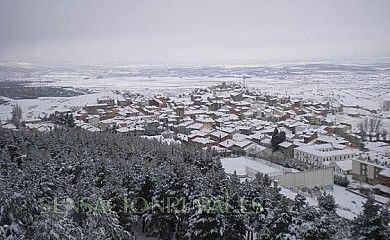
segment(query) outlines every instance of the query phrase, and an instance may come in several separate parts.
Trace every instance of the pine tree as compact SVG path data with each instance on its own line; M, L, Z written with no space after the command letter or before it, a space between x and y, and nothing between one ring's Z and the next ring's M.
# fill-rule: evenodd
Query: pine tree
M379 232L380 238L387 239L389 239L390 237L390 212L388 208L384 206L383 206L380 211L379 218Z
M1 239L12 240L16 240L21 239L21 238L24 234L23 235L23 231L21 228L17 223L14 222L9 225L6 225L0 226L0 235Z
M273 151L277 151L279 148L279 144L285 141L286 139L286 133L284 131L280 131L280 133L276 126L272 135L271 142L272 149Z
M229 190L225 194L224 198L223 207L225 218L225 229L223 238L227 240L244 239L247 228L246 227L246 211L250 211L252 209L246 209L243 203L243 193L241 190L241 183L236 171L235 170L228 182Z
M286 141L286 133L283 131L282 130L279 134L278 143L279 144L285 141Z
M187 232L185 238L189 240L195 240L199 239L206 240L222 240L224 231L224 217L221 213L217 212L210 211L204 210L206 211L196 211L191 215L189 219Z
M303 239L309 239L313 240L322 239L332 239L336 232L336 225L337 219L332 218L331 216L325 213L321 213L319 217L312 222L308 222L304 223L304 226L300 228L300 233L298 236Z
M148 200L149 210L147 214L150 230L156 230L161 239L170 239L174 233L177 239L245 239L245 231L261 233L263 239L296 237L297 239L335 237L331 234L332 226L328 222L339 222L339 218L328 211L306 205L303 196L299 196L293 203L281 195L278 188L273 187L271 178L267 175L257 174L255 178L241 183L236 173L229 177L224 171L219 158L210 149L206 151L187 145L169 145L136 137L109 133L90 133L70 128L61 128L48 133L32 133L21 131L16 132L0 128L0 193L7 193L0 200L0 238L10 237L26 239L39 238L53 238L67 234L78 239L131 239L128 234L132 229L131 225L137 221L136 213L123 212L123 193L127 193L130 205L133 197L142 197ZM100 197L104 200L112 199L110 211L105 213L92 209L71 210L63 216L51 218L41 214L37 205L40 197L51 200L55 197L71 197L76 202L84 196L92 204ZM186 202L185 211L174 211L161 213L152 210L159 206L150 204L150 199L157 197L167 210L166 196L178 197ZM210 198L213 204L208 208L200 210L193 202L202 196ZM240 197L244 197L249 201L242 212ZM385 217L381 217L380 226L386 226ZM145 207L141 200L137 206L141 210ZM219 201L221 207L212 205ZM81 228L83 238L78 235ZM380 215L387 216L386 210ZM227 195L227 200L221 199ZM143 217L142 212L137 217ZM253 199L256 204L251 205Z
M104 213L100 211L96 211L89 215L84 226L84 231L85 235L84 239L89 240L95 240L118 239L124 239L122 240L129 239L136 239L133 237L126 231L121 227L119 223L117 214L111 211Z
M346 176L334 175L334 183L341 186L346 187L348 187L350 183L347 177Z
M279 130L275 127L274 131L272 135L271 142L272 150L274 151L278 150L278 146L279 142L278 144L279 136Z
M66 123L66 126L70 127L74 127L75 126L75 122L73 116L74 115L70 113L69 115L68 113L66 120L65 119Z
M297 194L294 199L294 210L299 212L305 207L308 205L306 201L306 197L305 196L301 194Z
M389 218L389 213L388 209L384 207L382 208L377 204L375 204L374 196L370 195L367 200L363 206L363 210L353 222L352 229L352 234L354 238L371 239L379 240L383 239L383 240L387 239L390 235Z
M318 201L319 207L327 211L335 213L336 211L337 205L334 198L331 194L327 194L325 191L323 194L318 197Z
M40 220L35 222L33 228L34 226L34 233L32 237L33 240L39 240L43 239L52 240L63 239L68 240L79 239L83 239L84 237L81 227L78 227L75 222L74 222L65 215L64 212L59 213L55 213L51 212L51 213L43 215Z
M268 212L266 217L262 222L259 229L257 227L257 232L260 239L282 239L290 234L289 227L293 220L293 215L292 217L291 211L288 205L285 201L281 201L274 209L266 211Z
M334 239L337 233L337 229L341 229L339 236L345 236L344 231L345 232L344 226L337 226L337 223L343 220L333 212L321 208L308 205L304 196L298 194L295 198L293 207L292 212L292 221L289 227L289 232L285 235L293 239ZM326 197L327 201L331 201L329 197ZM326 202L324 199L320 201ZM323 205L328 206L327 203Z

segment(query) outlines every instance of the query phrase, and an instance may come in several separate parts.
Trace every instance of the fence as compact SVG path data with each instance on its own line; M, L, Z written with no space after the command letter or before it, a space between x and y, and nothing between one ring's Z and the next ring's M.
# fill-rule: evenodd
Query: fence
M272 172L263 172L260 170L256 169L246 166L245 167L245 174L250 177L254 178L257 173L268 174L266 175L273 176L282 175L283 173L284 172L280 170L276 170Z
M318 186L328 186L334 184L334 179L333 174L334 168L323 168L301 172L295 173L290 173L273 177L273 178L278 180L280 185L288 188L292 187L303 186L311 187Z
M301 172L297 172L283 173L282 171L278 171L270 173L269 175L272 179L277 180L281 186L288 188L303 186L311 187L318 186L330 186L334 184L333 172L333 168L323 168ZM245 167L245 171L247 176L254 177L260 171L249 167Z
M266 165L279 170L283 172L281 173L289 173L293 172L293 169L291 168L287 168L277 164L271 162L263 159L257 158L253 159L257 162L262 163L260 164ZM299 171L297 170L296 170L297 172Z

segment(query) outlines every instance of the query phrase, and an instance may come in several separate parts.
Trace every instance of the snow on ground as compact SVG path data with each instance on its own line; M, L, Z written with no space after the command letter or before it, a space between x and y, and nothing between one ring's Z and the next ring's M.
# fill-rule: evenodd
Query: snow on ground
M73 107L81 107L87 104L93 104L97 103L97 98L105 96L113 97L117 99L123 99L123 95L118 95L111 91L103 91L97 93L82 95L71 97L41 97L37 99L20 99L16 100L4 98L9 101L6 105L0 105L0 119L5 120L11 117L12 106L16 104L20 105L23 113L22 118L25 119L29 119L38 117L39 115L43 116L52 112L57 111L68 110Z
M112 89L119 90L127 90L150 89L169 89L186 88L207 87L213 84L217 84L226 81L231 81L232 79L207 78L199 77L185 77L187 78L172 77L113 77L98 79L83 79L79 77L73 77L69 76L69 77L59 79L48 82L44 82L33 84L36 86L63 86L83 88L92 89L103 89L108 90Z
M326 190L326 192L334 196L335 200L338 205L336 212L338 215L347 219L352 220L363 210L363 205L366 201L366 198L348 191L343 187L334 184L334 190ZM282 187L280 192L287 197L293 200L298 193L294 191ZM299 192L304 195L305 195L307 203L314 206L318 205L317 201L315 196L311 196L305 192Z
M351 176L348 177L350 184L349 186L352 191L359 192L359 188L371 189L375 186L366 183L354 180L353 180ZM375 194L374 193L375 200L384 204L386 204L390 202L390 198Z
M288 198L292 200L296 199L295 198L295 197L298 193L286 188L282 187L281 188L280 193L287 197ZM306 195L305 194L306 198L306 202L310 205L314 206L318 204L317 203L313 198L309 197Z
M124 90L153 89L176 89L206 87L224 82L230 82L241 83L243 74L251 77L246 79L246 86L250 88L256 88L265 93L280 95L289 95L293 98L315 99L320 101L327 100L346 105L359 105L367 108L378 109L381 102L390 99L390 89L389 72L379 66L374 65L360 66L364 69L355 70L356 65L337 65L330 67L326 64L320 64L314 68L308 65L296 63L298 65L262 66L218 66L175 68L165 68L135 69L117 68L101 69L97 66L88 68L76 67L70 69L54 70L43 74L39 71L31 77L22 80L34 81L33 86L54 86L109 90L113 89ZM16 76L8 76L11 78Z
M334 189L332 190L326 191L329 193L333 195L337 204L339 206L337 210L338 215L351 220L355 217L363 210L362 205L363 207L363 203L365 203L367 199L359 195L352 193L348 191L343 187L336 185L334 185Z
M235 158L222 158L221 161L224 168L227 173L232 173L236 171L238 175L246 175L245 167L249 167L256 170L257 170L262 173L270 175L277 175L281 173L281 170L266 165L249 158L245 157L237 157Z
M358 124L362 122L363 122L366 117L372 116L372 114L367 115L359 117L353 117L349 116L346 114L339 114L335 115L331 114L327 114L329 115L327 116L330 120L335 121L338 123L346 123L351 124L351 125L353 129L357 129ZM390 131L390 118L381 118L382 128L386 129L389 133Z
M344 76L332 76L319 74L317 75L301 77L297 76L289 76L288 78L264 77L253 77L246 80L246 86L253 88L257 88L266 93L281 95L288 95L299 98L310 98L320 101L329 100L347 105L359 105L370 108L377 109L382 101L390 98L390 92L380 86L381 81L366 82L363 87L360 81L361 76L346 77ZM125 90L152 89L171 89L186 88L207 87L213 84L232 81L237 82L241 82L241 78L221 78L199 77L133 77L114 77L99 79L83 79L79 77L68 77L48 82L37 83L34 85L53 86L67 86L92 89L103 89L108 90L112 89Z
M375 194L374 193L375 200L380 202L384 204L388 204L390 202L390 198Z

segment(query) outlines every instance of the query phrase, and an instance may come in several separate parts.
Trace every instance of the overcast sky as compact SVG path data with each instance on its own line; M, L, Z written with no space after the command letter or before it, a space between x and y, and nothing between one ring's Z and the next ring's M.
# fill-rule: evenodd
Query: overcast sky
M138 0L0 0L0 60L46 62L66 62L88 64L118 62L153 64L158 63L169 64L192 63L234 63L331 59L365 57L390 57L390 0L295 0L287 1L269 0L265 1L255 0Z

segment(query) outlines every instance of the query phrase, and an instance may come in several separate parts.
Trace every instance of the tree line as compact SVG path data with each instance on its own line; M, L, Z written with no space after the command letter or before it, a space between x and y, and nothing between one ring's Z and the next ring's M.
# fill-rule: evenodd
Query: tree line
M60 127L49 133L38 133L0 129L0 235L3 239L135 239L132 233L139 231L148 236L154 236L160 239L208 239L212 240L233 239L253 239L256 234L258 239L332 239L353 238L366 235L378 239L386 239L389 233L388 222L388 211L371 202L367 207L371 209L362 213L358 221L351 222L338 216L335 211L337 207L332 196L325 194L320 196L318 206L308 206L304 196L298 194L295 200L290 200L280 193L280 188L276 187L268 176L259 174L253 179L242 180L235 174L226 174L217 153L210 149L203 150L191 145L181 144L167 144L134 136L127 136L108 132L104 133L92 133L65 127ZM124 211L124 195L128 201L126 206L137 211ZM180 201L180 207L174 202L168 202L169 197ZM367 228L363 231L358 227L363 225ZM252 204L256 198L256 207ZM180 211L183 206L187 211ZM374 215L371 210L377 210Z

